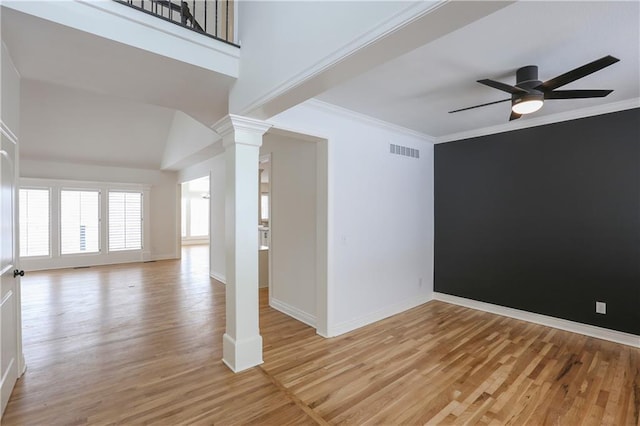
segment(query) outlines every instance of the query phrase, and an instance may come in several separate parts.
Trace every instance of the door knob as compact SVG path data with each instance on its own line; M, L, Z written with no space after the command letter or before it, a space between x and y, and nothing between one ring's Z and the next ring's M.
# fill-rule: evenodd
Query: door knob
M15 269L13 273L14 277L21 276L21 277L25 275L24 270L21 270Z

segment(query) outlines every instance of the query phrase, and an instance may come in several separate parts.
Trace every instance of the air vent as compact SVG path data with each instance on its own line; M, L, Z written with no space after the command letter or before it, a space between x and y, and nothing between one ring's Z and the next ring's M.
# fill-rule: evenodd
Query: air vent
M417 149L399 145L394 144L390 144L390 153L393 154L400 155L413 158L419 158L419 150Z

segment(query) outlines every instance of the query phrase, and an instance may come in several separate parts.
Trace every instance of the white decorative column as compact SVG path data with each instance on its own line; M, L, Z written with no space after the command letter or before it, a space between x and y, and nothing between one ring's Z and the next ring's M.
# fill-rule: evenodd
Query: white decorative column
M258 239L256 214L258 210L258 184L259 150L262 143L262 135L271 127L264 122L240 116L229 115L211 127L222 137L225 150L226 182L225 210L226 270L226 331L223 337L223 362L235 373L262 363L262 339L259 333L258 253Z

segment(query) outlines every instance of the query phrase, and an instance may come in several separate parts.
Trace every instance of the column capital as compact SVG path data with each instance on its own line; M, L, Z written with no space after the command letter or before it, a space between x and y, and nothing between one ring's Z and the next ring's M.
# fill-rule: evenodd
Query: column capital
M217 122L211 127L216 133L222 137L224 147L235 144L240 144L256 146L261 146L262 140L262 135L267 132L272 125L260 120L250 118L231 114L229 114Z

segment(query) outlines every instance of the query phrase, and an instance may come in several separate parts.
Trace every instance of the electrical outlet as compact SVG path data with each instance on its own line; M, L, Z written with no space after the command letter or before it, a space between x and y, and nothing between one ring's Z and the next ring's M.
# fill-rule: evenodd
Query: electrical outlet
M606 314L606 303L604 302L600 302L596 301L596 313L602 314Z
M420 277L419 280L418 285L420 286L418 287L422 287L423 281L422 277Z

